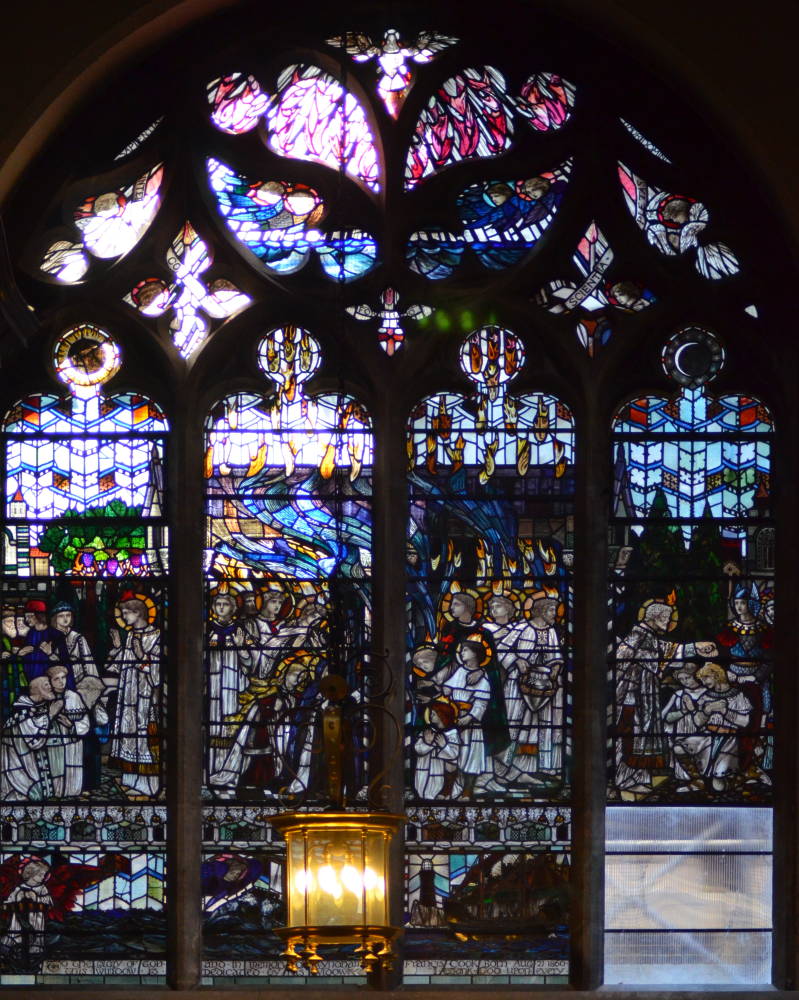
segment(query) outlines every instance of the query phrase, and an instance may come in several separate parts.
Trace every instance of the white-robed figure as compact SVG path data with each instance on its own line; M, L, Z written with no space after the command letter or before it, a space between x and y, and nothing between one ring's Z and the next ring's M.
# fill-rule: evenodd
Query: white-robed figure
M315 706L309 704L300 709L301 696L312 680L306 657L295 661L290 658L278 665L274 676L268 681L253 680L241 700L240 711L227 721L236 735L217 768L211 772L209 782L222 797L230 797L242 781L249 787L258 787L267 798L281 793L297 794L307 789L313 751Z
M417 795L423 799L436 799L447 785L452 785L448 789L448 796L456 797L462 792L462 785L457 776L457 764L460 748L459 734L455 724L458 714L457 707L450 701L435 700L428 705L424 713L426 725L421 731L414 745L416 757L415 788ZM447 781L448 774L454 774L454 780Z
M83 789L83 739L91 728L90 713L80 694L67 688L68 668L60 663L48 668L47 675L54 693L56 703L61 705L58 714L53 717L50 732L50 763L54 778L55 795L59 797L78 797Z
M459 741L457 761L459 776L463 783L463 795L469 797L473 794L477 779L487 771L485 743L482 721L490 699L490 684L486 673L480 665L486 654L482 643L466 639L456 646L454 668L442 685L443 693L456 705L458 712L456 725Z
M739 735L749 722L753 709L752 704L740 688L730 684L728 674L722 666L708 661L697 672L697 678L703 686L705 695L700 702L695 720L700 727L704 726L711 737L708 772L712 777L713 789L718 792L725 790L730 779L739 773L740 745Z
M161 631L150 622L150 608L140 596L122 598L117 607L118 615L127 630L123 640L116 628L111 630L112 648L105 667L109 673L118 674L118 695L110 751L110 763L122 769L121 782L129 793L150 798L158 793L160 785L158 751L159 714L161 671Z
M31 680L27 693L19 696L14 704L12 714L4 726L0 740L0 798L4 801L16 799L39 801L54 797L56 793L53 771L51 767L49 738L53 716L60 710L49 678L44 675Z
M254 647L254 641L240 621L236 619L237 601L232 595L224 592L213 595L207 630L208 737L210 749L209 774L219 770L233 742L225 720L239 711L239 696L246 690L250 680L250 674L260 655Z
M706 698L707 691L696 675L700 664L694 661L688 661L674 671L674 678L679 686L672 694L663 710L664 730L669 739L674 774L679 783L676 792L702 791L705 787L704 781L710 758L711 738L696 721L700 706Z
M74 613L71 606L65 602L59 602L52 610L50 624L52 629L63 634L63 648L66 654L66 664L72 672L76 689L90 709L102 692L104 687L93 654L86 638L74 628Z
M616 680L615 785L623 797L647 794L652 791L654 772L667 769L669 758L660 700L661 678L666 670L695 655L712 656L717 652L713 642L679 643L669 640L666 635L676 622L676 607L665 600L652 599L644 603L638 613L639 621L619 645L616 654Z
M20 881L2 901L1 910L10 915L7 926L0 940L0 944L9 951L18 953L23 951L23 940L27 938L27 955L34 958L44 953L45 939L45 930L49 911L53 905L53 898L46 884L51 867L42 859L32 858L23 864L20 870Z
M540 590L528 596L529 620L518 622L502 643L501 661L505 671L505 693L511 742L496 764L497 775L503 782L536 783L538 773L545 779L560 776L563 760L563 695L562 672L564 660L559 636L555 626L559 601L558 593Z

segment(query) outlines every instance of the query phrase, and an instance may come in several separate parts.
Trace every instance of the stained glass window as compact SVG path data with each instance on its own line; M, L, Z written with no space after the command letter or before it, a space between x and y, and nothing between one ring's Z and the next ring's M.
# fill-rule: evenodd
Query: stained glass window
M611 881L608 974L626 981L674 980L673 959L659 958L660 972L652 968L654 950L678 950L693 982L762 982L770 960L771 812L774 757L773 625L775 600L773 564L758 540L771 523L773 421L765 404L747 395L713 395L706 386L724 366L725 352L718 338L705 328L687 327L670 338L663 351L664 370L681 389L672 397L646 396L624 405L614 421L615 448L609 601L611 616L609 801L623 803L610 809L608 870ZM624 901L624 881L640 880L646 892L646 916L638 917ZM697 865L717 870L725 892L708 896L705 883L691 887ZM751 831L762 828L756 860L746 857ZM651 809L666 822L648 817Z
M204 919L208 973L216 981L245 980L262 975L281 981L285 973L281 941L268 930L285 919L282 883L283 854L273 830L265 825L269 815L296 802L324 802L327 794L321 748L321 709L340 687L345 705L354 708L369 698L366 662L371 623L371 471L373 446L369 417L358 401L343 393L306 394L305 384L322 362L319 342L305 329L289 326L271 331L258 346L258 364L270 385L265 393L239 393L220 400L206 422L207 606L205 671L206 693L206 795L225 807L209 806L205 814ZM346 779L349 794L354 800L368 781L361 719L344 708L351 732ZM329 955L332 977L363 977L355 955ZM245 931L252 918L258 933Z
M405 812L404 839L388 870L394 923L405 932L394 969L366 975L352 946L329 946L314 981L331 986L591 986L604 974L607 983L766 983L789 949L779 872L796 832L777 734L776 700L793 689L779 671L775 581L787 546L774 470L789 470L795 343L774 344L790 255L758 186L688 106L606 40L542 10L495 18L350 5L349 13L227 6L198 28L191 59L184 39L123 78L112 102L87 106L2 208L14 280L0 267L3 486L0 983L25 987L71 984L290 987L315 973L288 971L279 933L288 924L285 847L271 820L291 810L325 812L337 798L323 715L334 708L343 718L341 789L346 810ZM771 405L787 444L777 450Z
M0 818L3 829L0 982L19 985L64 982L164 981L166 944L164 763L166 579L169 541L164 516L166 419L156 402L135 392L110 393L103 388L122 368L121 349L105 330L86 324L67 330L56 342L52 364L68 394L38 393L21 398L4 416L2 435L5 473L2 599L2 664ZM143 956L139 943L143 935L151 944Z
M405 973L409 982L432 982L453 964L467 982L481 982L486 974L507 975L510 982L564 983L568 968L570 707L571 703L574 435L572 415L555 397L541 393L511 395L509 385L526 363L523 343L508 329L488 326L472 334L461 346L461 366L475 387L469 397L447 392L426 398L413 411L409 428L409 512L407 554L408 676L406 742L408 803Z

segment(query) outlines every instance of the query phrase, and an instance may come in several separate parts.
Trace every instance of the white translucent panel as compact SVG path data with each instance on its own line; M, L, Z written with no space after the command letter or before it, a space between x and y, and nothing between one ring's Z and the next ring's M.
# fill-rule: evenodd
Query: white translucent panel
M605 926L608 930L705 929L768 929L771 925L771 888L772 860L770 855L695 854L611 855L606 858Z
M771 981L771 934L767 932L681 932L651 933L611 932L605 934L605 983L609 985L625 984L646 985L664 984L675 985L743 985L766 984Z
M647 853L660 852L673 853L721 851L734 852L750 851L767 852L772 851L772 811L768 808L663 806L639 808L619 807L608 807L606 811L606 851L614 853Z

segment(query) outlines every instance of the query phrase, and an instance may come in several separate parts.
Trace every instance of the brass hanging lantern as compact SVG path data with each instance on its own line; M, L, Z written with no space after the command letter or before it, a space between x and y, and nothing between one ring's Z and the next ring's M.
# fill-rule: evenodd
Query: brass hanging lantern
M271 818L271 823L286 839L285 897L288 905L288 926L274 930L285 942L284 956L289 971L296 972L301 962L315 975L323 958L318 951L320 945L355 944L361 965L368 974L378 968L390 969L394 958L393 943L403 930L391 925L389 863L391 843L405 816L385 813L323 812L319 813L289 813Z

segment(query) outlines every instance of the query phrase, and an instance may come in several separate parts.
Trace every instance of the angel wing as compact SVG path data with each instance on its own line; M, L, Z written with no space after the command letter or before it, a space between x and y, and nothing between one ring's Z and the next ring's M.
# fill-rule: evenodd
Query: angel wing
M415 43L408 45L405 49L406 53L416 62L422 64L431 61L437 53L457 43L459 39L434 32L426 31L421 31L417 36Z
M50 915L53 919L62 920L68 911L72 909L77 898L83 890L104 880L118 873L130 873L130 860L122 854L106 854L98 866L75 864L65 861L53 864L47 883L47 887L54 902Z
M84 247L97 258L108 259L115 258L127 253L139 242L157 213L161 203L160 191L164 173L163 164L159 163L129 185L86 198L74 211L75 226L81 231Z
M382 51L382 47L376 45L367 34L355 32L348 32L341 36L336 36L326 39L327 44L338 47L343 47L347 53L357 61L362 62L380 55Z
M740 266L737 257L726 244L719 242L696 247L696 266L702 276L709 279L717 279L738 273Z
M22 859L20 855L12 855L0 864L0 902L6 899L17 885L20 883L20 863Z
M350 306L346 307L346 311L356 319L363 321L373 319L379 315L367 303Z

